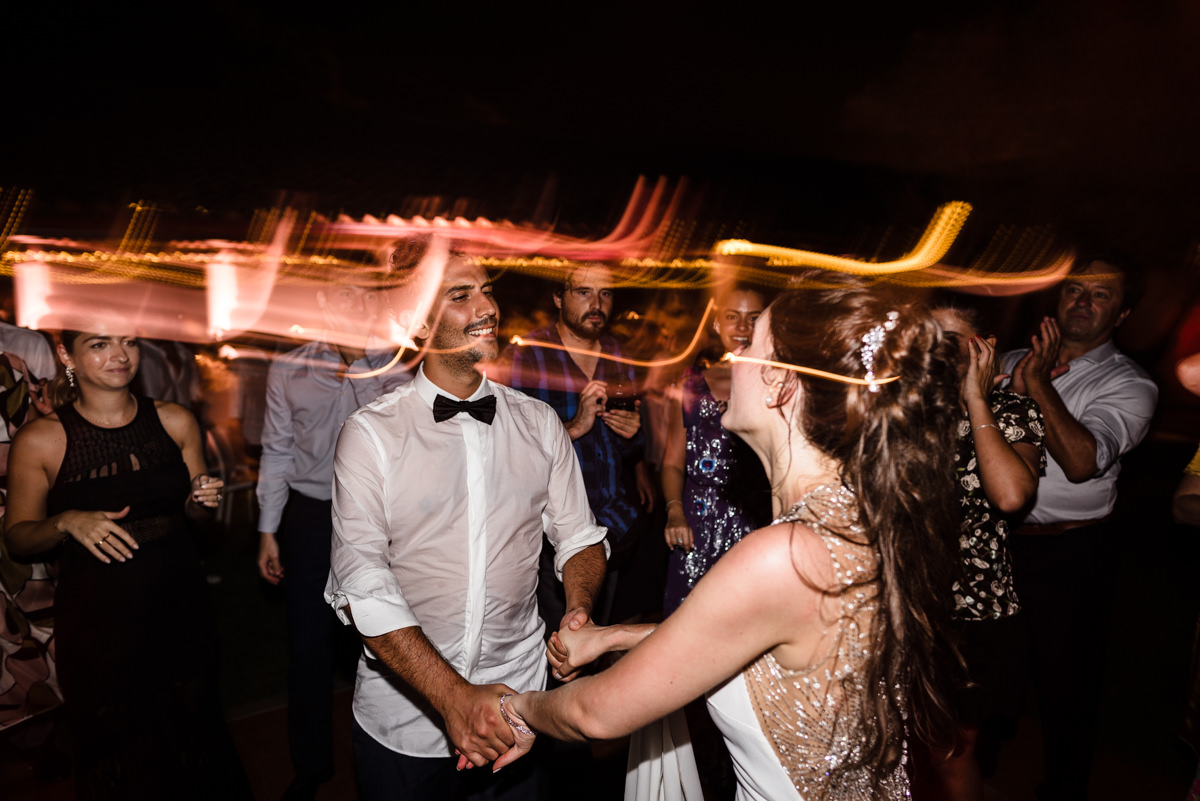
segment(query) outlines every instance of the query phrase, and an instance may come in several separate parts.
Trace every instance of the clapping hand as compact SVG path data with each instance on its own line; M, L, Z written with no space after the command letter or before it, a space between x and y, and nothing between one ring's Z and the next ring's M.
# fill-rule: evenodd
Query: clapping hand
M994 387L1009 376L1005 374L997 374L997 367L995 355L995 338L974 336L967 343L967 371L963 380L962 393L964 402L981 399L986 401Z
M1069 365L1056 366L1061 340L1061 334L1058 324L1054 319L1048 317L1043 319L1038 333L1032 337L1031 348L1013 368L1011 388L1014 393L1026 395L1030 394L1030 389L1042 383L1046 384L1069 370Z

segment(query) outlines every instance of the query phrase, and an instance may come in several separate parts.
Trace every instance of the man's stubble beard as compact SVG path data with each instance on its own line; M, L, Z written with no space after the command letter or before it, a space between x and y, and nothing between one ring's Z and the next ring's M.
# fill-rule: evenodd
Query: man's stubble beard
M598 327L593 329L583 316L573 317L568 314L562 315L563 323L573 334L581 339L596 341L603 335L607 328L608 316L600 312L601 319Z

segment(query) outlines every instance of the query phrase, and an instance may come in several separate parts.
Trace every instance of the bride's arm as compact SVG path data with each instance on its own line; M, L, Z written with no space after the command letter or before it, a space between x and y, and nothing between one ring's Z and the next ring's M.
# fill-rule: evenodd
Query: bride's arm
M605 653L627 651L639 643L655 629L658 624L618 624L610 626L601 626L588 622L576 630L565 628L551 634L547 647L546 656L554 671L555 677L565 682L576 679L576 671L594 661Z
M819 635L820 594L800 579L798 572L829 556L819 538L798 526L778 525L751 534L728 552L696 586L684 605L612 667L598 675L584 677L551 692L527 693L508 699L508 710L523 719L534 731L565 740L607 739L625 735L679 708L735 674L760 655L781 645L791 646ZM818 567L811 575L819 581L828 573Z

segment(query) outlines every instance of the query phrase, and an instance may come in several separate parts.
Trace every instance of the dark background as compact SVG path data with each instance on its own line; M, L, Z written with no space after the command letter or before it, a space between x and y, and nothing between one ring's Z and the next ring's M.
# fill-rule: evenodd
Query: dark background
M946 262L967 265L1008 236L1040 231L1084 250L1117 248L1149 276L1149 295L1120 332L1120 343L1163 384L1170 429L1189 439L1200 435L1192 399L1173 383L1173 363L1200 347L1197 183L1200 176L1200 5L1190 0L1017 0L1005 3L808 4L780 13L751 4L327 4L303 7L288 3L10 4L0 19L4 40L0 188L34 190L18 232L92 239L121 235L136 200L159 206L156 239L244 238L255 210L286 203L329 213L484 217L536 223L582 237L602 237L616 222L639 175L685 185L680 216L692 226L690 254L703 256L718 238L737 236L774 244L891 259L911 246L935 209L948 200L968 200L976 208ZM1020 344L1045 303L1029 298L987 304L1003 348Z

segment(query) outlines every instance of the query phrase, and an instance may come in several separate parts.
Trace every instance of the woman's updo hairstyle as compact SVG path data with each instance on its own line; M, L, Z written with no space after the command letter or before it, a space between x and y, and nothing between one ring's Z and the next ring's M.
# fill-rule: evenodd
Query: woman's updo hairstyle
M865 731L892 733L864 746L863 761L883 777L902 758L898 733L908 728L920 740L933 746L953 744L953 723L942 690L940 646L947 642L958 523L953 466L958 389L954 349L923 305L884 285L871 286L854 276L823 276L821 289L787 291L769 308L774 361L864 380L869 365L880 380L898 376L898 380L869 387L791 371L784 379L783 393L798 382L802 396L791 426L806 440L839 464L841 482L856 492L863 532L879 556L879 604L871 635L866 685L882 689L864 709ZM863 351L866 336L879 344L865 366Z

